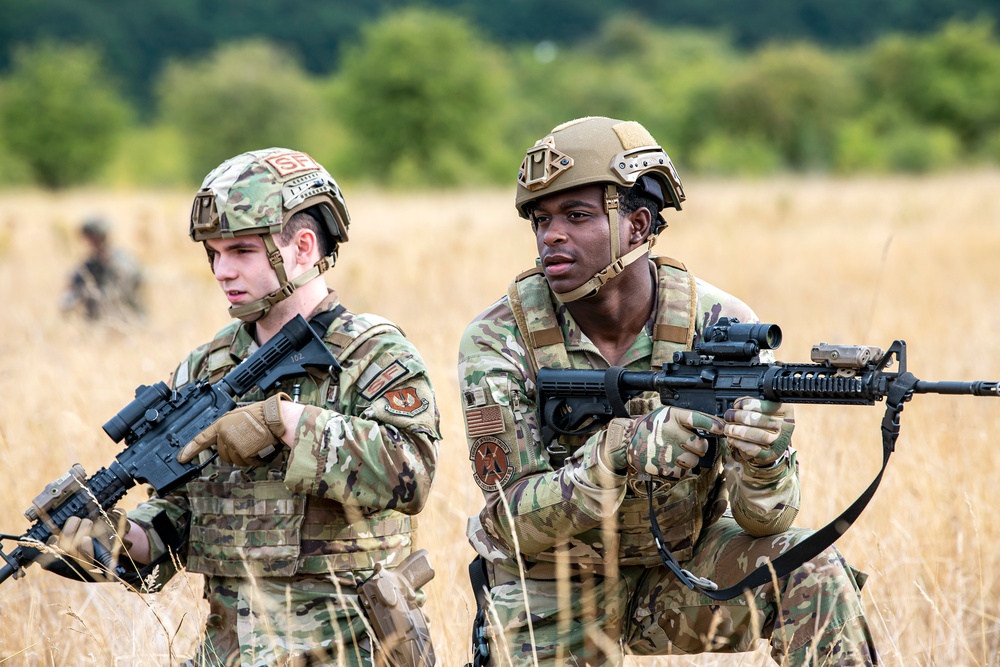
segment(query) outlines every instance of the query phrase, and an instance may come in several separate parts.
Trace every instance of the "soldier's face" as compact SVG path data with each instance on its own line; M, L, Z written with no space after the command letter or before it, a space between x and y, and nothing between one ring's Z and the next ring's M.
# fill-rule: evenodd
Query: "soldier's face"
M267 252L261 237L254 235L229 239L210 239L205 242L209 249L214 275L231 305L242 305L264 297L279 288L279 282L276 274L268 261Z
M608 217L603 204L604 188L598 184L558 193L539 199L531 216L536 238L536 244L544 272L551 288L556 292L567 292L581 285L610 264L611 254Z

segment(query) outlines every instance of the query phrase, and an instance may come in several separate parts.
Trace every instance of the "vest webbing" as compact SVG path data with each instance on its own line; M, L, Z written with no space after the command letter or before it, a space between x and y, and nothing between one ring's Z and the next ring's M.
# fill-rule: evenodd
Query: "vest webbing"
M187 561L188 571L220 576L288 576L370 568L394 555L405 557L409 552L414 523L409 516L390 510L366 514L332 500L293 494L280 480L261 480L240 482L196 480L188 484L191 507L199 517L192 520ZM342 306L313 316L310 323L331 347L339 362L345 362L358 347L375 335L400 329L391 323L379 322L359 331L345 332L343 323L353 318ZM229 352L240 328L235 325L224 330L209 345L208 361L212 376L223 376L236 364ZM317 396L327 396L336 377L327 375L318 386ZM301 553L306 544L322 544L324 553Z
M551 294L541 268L537 267L516 276L508 291L509 304L519 331L527 348L525 356L531 379L537 378L538 367L570 368L569 355ZM695 279L682 263L666 257L651 257L656 276L656 310L652 335L653 343L651 366L656 368L672 360L674 352L691 349L695 333L698 297ZM667 528L667 540L679 554L687 558L701 530L704 518L701 508L696 508L692 499L710 496L718 480L718 471L686 480L673 488L675 493L656 499L658 509L668 512L675 522ZM649 518L648 510L643 510L644 499L627 496L619 510L619 559L623 564L645 564L649 558L659 559L654 546L648 544ZM555 446L546 446L551 466L560 468L571 453L572 442L562 442L562 436ZM657 397L650 400L635 399L630 405L635 414L644 414L660 403ZM534 557L543 560L544 553Z
M528 349L526 354L531 378L536 377L539 368L570 368L568 352L552 299L552 294L544 277L542 267L536 267L518 275L508 288L508 301L519 331ZM650 257L656 269L657 310L653 330L653 355L651 365L656 368L671 360L675 351L691 349L695 332L697 293L694 277L686 269L683 263L666 257Z
M910 373L903 373L893 385L886 400L886 410L882 422L883 461L880 471L868 488L838 517L775 559L757 567L737 583L721 590L710 580L698 577L683 568L667 546L672 540L661 531L657 517L652 482L647 483L648 511L655 544L664 565L673 572L684 585L714 600L728 600L760 586L781 579L832 545L856 520L872 498L882 479L899 433L900 414L917 381ZM555 312L547 293L547 286L540 266L519 275L508 289L510 306L523 339L528 347L527 357L532 377L536 377L538 367L569 368L568 355ZM658 299L654 339L653 367L666 362L665 352L684 341L685 349L691 349L695 327L697 296L694 281L682 264L668 258L651 258L657 267ZM683 276L687 277L689 309L685 327L678 316L681 308L672 306L683 302Z

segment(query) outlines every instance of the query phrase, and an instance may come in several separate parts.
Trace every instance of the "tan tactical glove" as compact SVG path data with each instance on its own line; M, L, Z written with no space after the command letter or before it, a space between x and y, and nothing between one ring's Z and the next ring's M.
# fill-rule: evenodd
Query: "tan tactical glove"
M285 431L285 425L280 405L281 400L290 400L289 396L282 392L263 401L250 404L233 410L227 413L197 436L181 450L177 457L179 462L186 463L202 451L215 446L222 461L244 467L259 466L261 453L278 444Z
M776 402L743 397L734 402L733 407L725 412L725 434L734 458L754 467L768 467L774 464L789 448L794 427L794 414L792 406Z
M656 479L677 481L697 473L699 460L708 453L710 444L707 438L700 436L698 431L721 436L725 424L716 417L708 414L674 407L660 407L637 421L635 432L627 448L628 465L632 473L645 473Z
M95 519L71 517L66 521L61 531L47 540L49 546L53 547L54 553L39 561L45 569L67 576L66 565L72 570L85 572L93 581L104 582L116 579L113 573L120 554L131 547L130 543L122 539L128 529L128 520L124 510L115 507L106 515L98 515Z

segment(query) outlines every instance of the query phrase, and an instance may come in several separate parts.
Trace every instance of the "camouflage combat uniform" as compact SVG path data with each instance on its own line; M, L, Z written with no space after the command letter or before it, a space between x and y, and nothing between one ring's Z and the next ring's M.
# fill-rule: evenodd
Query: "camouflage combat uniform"
M623 653L654 655L748 650L757 637L770 638L774 658L797 666L819 655L817 664L872 664L869 633L859 604L864 575L850 568L833 546L780 582L777 595L770 584L754 591L752 597L716 602L685 587L662 564L650 534L648 499L640 497L597 454L606 437L648 445L656 440L647 422L620 419L590 436L562 437L548 449L541 442L534 381L537 367L604 369L609 365L551 292L539 268L517 277L508 294L470 324L461 340L459 370L472 468L487 505L469 521L468 536L477 553L487 561L492 601L488 634L494 655L510 655L515 665L533 664L532 653L542 665L620 664ZM686 569L726 587L810 534L790 526L799 508L798 472L794 448L762 475L747 477L724 443L716 465L669 486L653 498L668 547ZM759 321L746 304L689 274L679 262L658 257L650 264L657 277L655 313L618 364L630 370L648 370L670 360L675 350L690 349L702 329L726 315L747 323ZM660 404L653 392L630 402L630 415L644 415Z
M205 594L210 606L205 642L191 664L230 665L321 664L372 665L371 643L357 605L356 585L372 574L375 564L395 565L410 553L416 513L424 506L436 466L439 419L423 360L398 328L380 317L343 312L334 319L323 338L343 366L338 382L326 373L287 378L267 395L282 391L308 406L296 428L295 442L267 464L248 469L216 462L204 469L202 476L166 498L153 498L128 515L150 534L154 559L164 552L164 538L150 529L154 515L164 510L179 533L188 533L179 558L189 571L205 574ZM172 382L178 387L197 379L216 381L255 349L248 325L235 321L179 365ZM161 564L155 584L163 584L175 571L169 560ZM334 310L339 302L333 291L315 312ZM246 403L265 399L256 389L242 398Z
M68 288L62 297L62 307L66 309L80 306L88 319L95 320L105 316L126 317L143 314L144 309L141 297L143 278L139 264L131 255L119 248L113 248L101 254L92 255L71 275Z

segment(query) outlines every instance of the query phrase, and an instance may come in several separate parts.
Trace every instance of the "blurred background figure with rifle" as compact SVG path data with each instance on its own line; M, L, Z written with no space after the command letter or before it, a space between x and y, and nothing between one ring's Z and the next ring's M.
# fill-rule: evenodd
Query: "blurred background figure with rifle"
M143 293L143 273L139 262L128 252L112 243L108 224L103 218L93 217L86 220L80 227L79 232L88 249L87 257L71 275L68 286L62 296L61 305L62 310L79 310L87 320L93 321L105 318L131 320L144 314Z

